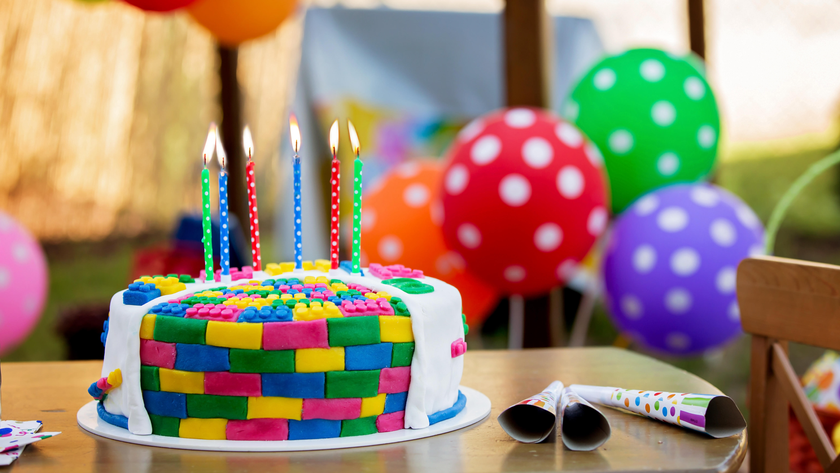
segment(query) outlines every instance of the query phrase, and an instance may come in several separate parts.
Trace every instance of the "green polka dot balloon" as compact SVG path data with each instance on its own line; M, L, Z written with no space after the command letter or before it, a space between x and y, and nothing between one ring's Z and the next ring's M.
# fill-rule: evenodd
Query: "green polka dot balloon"
M701 60L693 55L680 57L655 49L634 49L600 60L576 85L564 106L563 115L578 126L599 148L603 155L610 182L613 213L619 213L639 197L655 189L676 183L694 182L705 179L712 169L716 157L720 132L719 113L714 95L706 79Z

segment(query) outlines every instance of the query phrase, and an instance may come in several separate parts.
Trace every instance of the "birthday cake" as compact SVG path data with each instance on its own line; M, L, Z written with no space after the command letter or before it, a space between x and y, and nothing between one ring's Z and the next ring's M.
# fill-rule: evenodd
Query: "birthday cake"
M102 337L106 349L101 378L88 389L97 402L97 412L103 421L129 430L133 434L234 441L247 440L281 441L367 435L408 428L419 429L456 416L467 402L458 389L462 374L467 327L461 312L461 296L456 288L406 267L371 265L359 274L330 268L330 262L319 260L295 272L293 263L269 264L261 271L231 269L231 281L222 283L217 273L212 281L177 275L141 277L111 299L109 319Z

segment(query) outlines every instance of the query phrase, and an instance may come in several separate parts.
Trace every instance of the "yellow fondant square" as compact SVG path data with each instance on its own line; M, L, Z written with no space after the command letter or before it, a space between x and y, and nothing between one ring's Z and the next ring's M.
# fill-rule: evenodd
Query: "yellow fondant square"
M209 321L207 325L206 334L206 344L216 346L233 348L252 349L261 349L263 324L259 323L241 323L229 322Z
M387 342L398 343L414 341L410 317L394 316L380 316L380 338L382 343Z
M159 369L160 391L194 394L204 394L204 372L190 372L163 368Z
M268 263L265 268L264 270L268 275L273 276L281 274L282 272L279 264L275 263Z
M383 414L386 400L386 394L382 393L374 397L366 398L362 398L361 411L360 417L364 417L377 416Z
M315 268L315 266L312 261L303 261L302 264L302 268L307 271L316 269Z
M193 438L211 440L226 440L226 431L227 419L214 419L192 418L181 419L179 429L179 437L184 438Z
M344 358L344 347L334 347L329 349L318 348L297 349L295 355L295 372L315 372L342 371L345 369Z
M329 272L331 268L331 263L329 260L321 259L317 259L319 260L315 260L315 266L318 271L327 272Z
M140 339L153 339L154 330L156 318L156 314L148 314L143 317L140 330Z
M247 419L262 418L276 418L301 420L302 408L302 399L296 398L274 397L249 397Z

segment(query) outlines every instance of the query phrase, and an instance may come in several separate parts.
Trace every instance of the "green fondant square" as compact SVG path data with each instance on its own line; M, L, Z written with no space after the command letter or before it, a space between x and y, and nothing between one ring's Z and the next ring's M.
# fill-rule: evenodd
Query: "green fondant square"
M208 321L204 320L179 317L165 316L167 317L157 317L154 329L154 340L171 343L205 344L205 338L206 328Z
M260 350L230 349L230 372L239 373L291 373L295 372L295 365L294 350L282 350L272 351Z
M220 418L238 420L245 420L247 416L248 397L195 394L187 394L187 413L188 417L204 418Z
M411 364L415 346L415 342L410 342L406 343L393 343L392 354L391 367L397 367L410 366Z
M141 390L160 391L159 368L157 367L141 365Z
M332 318L327 319L329 342L330 347L336 347L362 345L380 343L380 331L379 318L375 316L358 316L354 317Z
M374 397L378 395L379 387L380 370L364 370L362 371L334 371L326 373L326 383L325 392L326 398L361 398Z
M153 434L157 435L173 437L179 437L180 420L179 418L155 415L150 413L149 415L152 425Z
M376 426L376 416L369 417L346 420L343 419L340 436L344 437L364 435L378 433L378 430Z

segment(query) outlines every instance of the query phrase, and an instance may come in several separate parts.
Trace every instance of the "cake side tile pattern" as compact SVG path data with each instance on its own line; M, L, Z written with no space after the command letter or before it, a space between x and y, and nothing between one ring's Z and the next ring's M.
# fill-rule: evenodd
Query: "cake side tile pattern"
M403 429L404 412L410 381L410 365L414 347L409 311L400 298L334 279L308 277L303 281L294 278L244 282L234 286L207 289L153 307L143 319L141 330L141 387L154 434L195 438L237 440L290 440L359 435Z

